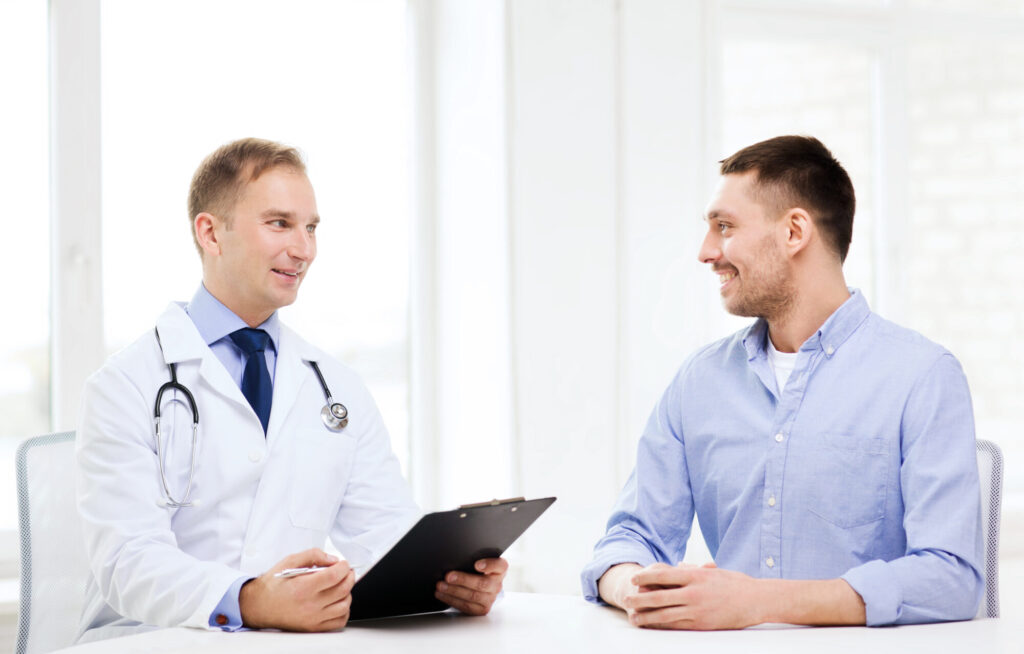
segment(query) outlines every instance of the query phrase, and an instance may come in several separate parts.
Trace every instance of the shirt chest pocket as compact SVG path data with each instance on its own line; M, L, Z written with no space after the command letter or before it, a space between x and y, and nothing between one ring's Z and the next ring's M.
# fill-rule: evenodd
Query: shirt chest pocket
M345 434L331 434L314 432L297 435L292 457L289 497L289 518L293 526L327 532L334 521L345 491L354 462L355 440Z
M883 518L885 514L889 460L883 438L863 438L850 434L826 434L814 462L815 468L812 473L816 479L815 492L807 499L810 512L839 528L851 528L871 523Z

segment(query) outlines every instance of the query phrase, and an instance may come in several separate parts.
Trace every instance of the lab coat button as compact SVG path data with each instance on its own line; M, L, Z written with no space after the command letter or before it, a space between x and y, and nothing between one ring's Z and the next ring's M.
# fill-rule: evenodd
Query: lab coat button
M262 459L262 453L259 451L252 451L249 455L249 460L254 463L259 463Z

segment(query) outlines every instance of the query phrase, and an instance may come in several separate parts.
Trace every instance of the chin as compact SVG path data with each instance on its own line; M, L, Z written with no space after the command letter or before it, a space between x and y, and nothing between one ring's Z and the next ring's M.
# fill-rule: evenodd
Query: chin
M740 300L735 298L731 300L723 298L723 306L728 313L739 317L759 317L757 313L753 311Z

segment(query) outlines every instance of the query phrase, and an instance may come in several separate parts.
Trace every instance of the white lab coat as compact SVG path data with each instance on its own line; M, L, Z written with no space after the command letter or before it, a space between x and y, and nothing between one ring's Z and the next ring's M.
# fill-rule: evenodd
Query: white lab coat
M171 304L158 320L163 354L152 330L107 361L85 384L77 442L77 498L93 577L88 586L82 628L88 641L138 630L140 625L209 627L209 617L230 585L241 576L257 576L288 554L324 545L328 536L355 569L364 568L382 556L419 515L391 448L388 434L373 400L357 375L282 325L267 435L241 391L178 304ZM193 392L200 417L196 468L191 495L197 506L175 509L164 506L153 427L153 412L157 389L169 379L168 363L177 362L177 379ZM191 453L191 412L183 402L169 405L165 394L161 434L174 434L165 449L167 478L174 496L180 500L186 487ZM350 422L340 434L328 430L319 417L326 400L308 361L317 360L335 399L349 408Z

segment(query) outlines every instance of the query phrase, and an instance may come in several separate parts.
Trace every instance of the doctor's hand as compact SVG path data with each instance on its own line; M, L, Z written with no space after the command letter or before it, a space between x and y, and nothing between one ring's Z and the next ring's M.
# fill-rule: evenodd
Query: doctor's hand
M435 597L466 614L480 616L488 613L502 588L502 583L508 569L508 563L504 558L479 559L474 566L478 574L455 571L449 572L436 586Z
M351 602L351 591L355 581L355 573L346 562L315 548L288 556L262 575L244 584L239 595L239 603L243 624L251 628L274 628L291 631L329 631L343 628L348 621ZM285 569L323 565L323 570L292 577L274 577L275 573Z

